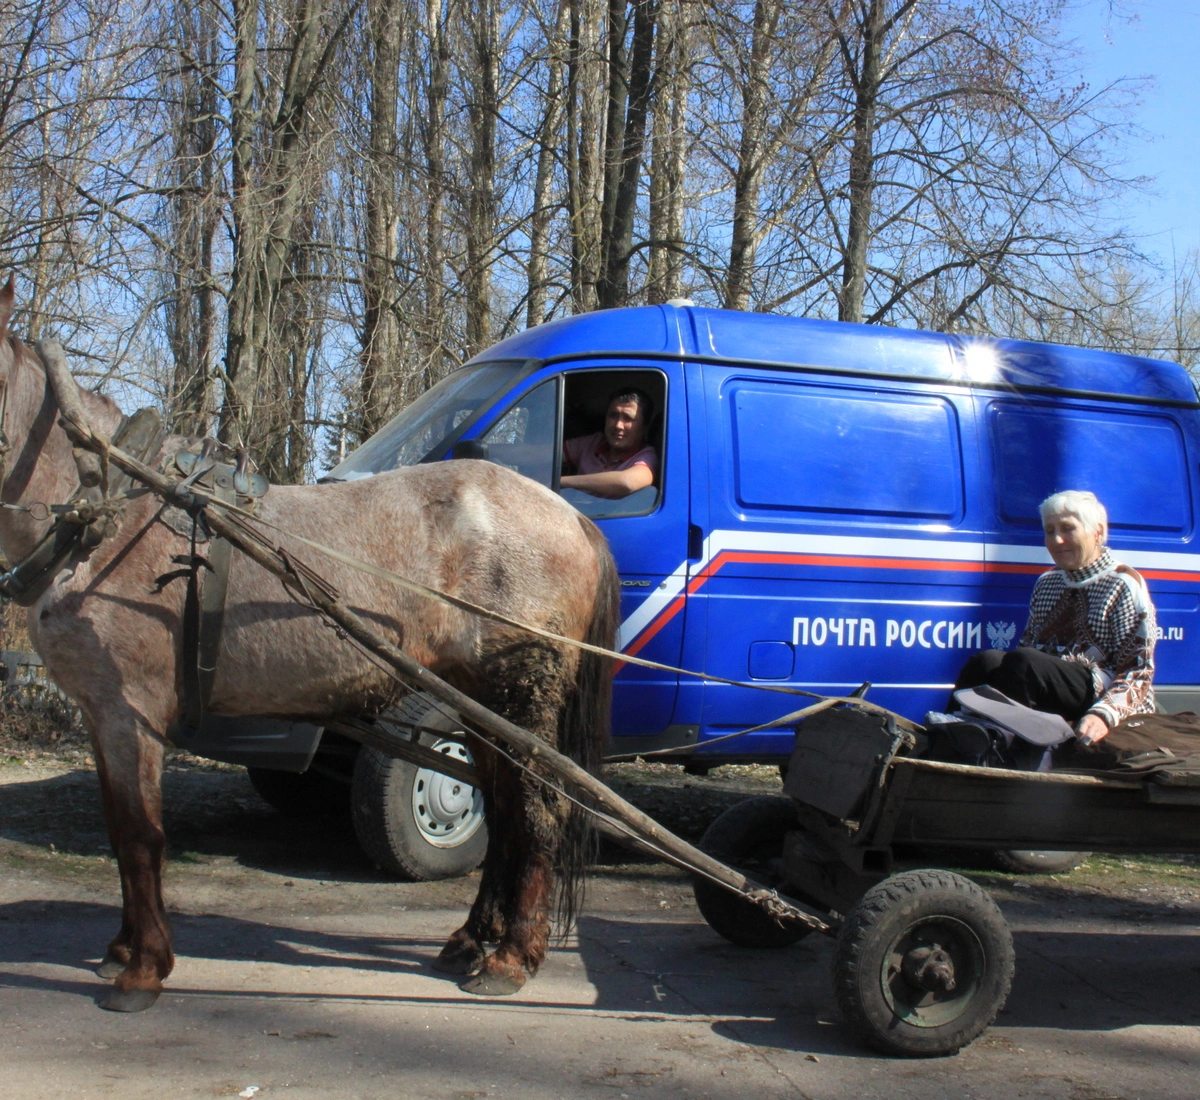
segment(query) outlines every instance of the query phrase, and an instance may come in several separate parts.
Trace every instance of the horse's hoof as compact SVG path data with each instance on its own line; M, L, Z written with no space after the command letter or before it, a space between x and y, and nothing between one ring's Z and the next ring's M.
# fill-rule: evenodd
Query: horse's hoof
M160 991L141 989L124 990L114 987L107 997L100 1002L100 1007L109 1011L131 1013L144 1011L153 1005L160 995Z
M466 992L481 996L509 996L518 992L524 986L524 980L505 975L491 973L484 971L459 984L460 988Z
M125 964L113 956L107 954L96 968L95 973L101 978L107 980L115 979L125 968Z
M459 948L451 951L444 949L431 964L434 969L442 973L453 975L471 975L477 973L483 964L486 956L482 950L474 950L467 948Z

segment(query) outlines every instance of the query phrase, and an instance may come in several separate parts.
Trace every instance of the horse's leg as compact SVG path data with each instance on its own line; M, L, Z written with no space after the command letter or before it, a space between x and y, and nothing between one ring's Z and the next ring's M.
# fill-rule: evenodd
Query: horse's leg
M551 900L555 884L554 857L567 816L567 800L526 773L514 779L517 812L508 819L507 829L514 857L510 862L504 900L504 933L495 951L486 957L478 972L462 985L463 990L481 995L507 995L517 992L539 968L545 957L549 940Z
M482 995L505 995L517 992L538 969L546 954L550 927L550 902L554 886L554 861L567 816L567 800L532 775L505 762L496 769L494 790L505 800L505 812L497 813L488 823L500 833L502 849L507 853L504 880L499 884L503 932L496 950L486 957L477 973L461 985L464 990ZM488 668L488 681L497 695L487 702L499 713L555 746L565 692L561 657L556 651L536 644L513 647Z
M512 858L509 831L494 823L508 819L519 810L519 803L514 805L508 774L512 769L493 752L486 749L475 753L475 763L485 804L485 818L488 823L488 841L478 893L465 923L451 935L433 965L435 969L448 974L469 975L479 971L486 955L485 944L499 942L504 935L504 885L512 875Z
M117 1011L140 1011L153 1004L174 964L169 925L161 890L165 837L161 823L161 791L162 745L124 708L113 708L125 711L119 723L116 716L103 718L94 727L93 742L110 842L117 858L122 889L123 904L121 929L109 945L98 974L116 979L113 989L101 1007Z

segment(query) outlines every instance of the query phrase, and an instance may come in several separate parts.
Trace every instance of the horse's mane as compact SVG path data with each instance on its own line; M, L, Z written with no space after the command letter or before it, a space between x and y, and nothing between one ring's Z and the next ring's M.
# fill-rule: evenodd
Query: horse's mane
M124 415L123 411L113 399L105 395L80 387L79 392L86 412L96 417L96 426L111 431ZM22 362L28 365L42 377L44 385L48 384L45 369L39 354L14 333L8 332L6 336L13 354L14 365Z

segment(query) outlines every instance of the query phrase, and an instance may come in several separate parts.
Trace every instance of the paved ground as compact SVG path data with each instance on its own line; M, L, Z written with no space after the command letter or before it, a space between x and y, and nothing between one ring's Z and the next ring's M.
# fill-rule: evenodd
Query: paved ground
M174 848L169 893L180 959L166 993L149 1013L121 1017L95 1007L105 986L89 970L119 922L115 868L103 855L99 821L83 812L95 789L91 773L61 766L0 768L0 1098L214 1096L481 1098L775 1097L1190 1098L1200 1094L1200 867L1193 861L1094 861L1090 872L1044 882L986 875L1016 932L1019 974L1007 1011L984 1038L955 1058L913 1063L873 1057L860 1051L837 1017L829 987L830 944L814 937L781 952L754 953L726 945L699 920L683 877L654 864L629 863L609 852L598 869L578 935L555 953L519 998L481 1002L427 966L473 895L473 880L414 887L384 882L363 864L348 836L334 827L290 824L257 802L243 776L227 773L178 773L167 778Z

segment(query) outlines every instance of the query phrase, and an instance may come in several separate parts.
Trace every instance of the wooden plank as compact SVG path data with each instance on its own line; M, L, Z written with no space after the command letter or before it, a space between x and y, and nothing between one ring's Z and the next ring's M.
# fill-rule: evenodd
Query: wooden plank
M1039 785L1047 785L1125 788L1140 788L1144 780L1138 776L1112 775L1100 775L1092 773L1066 772L1032 772L998 768L987 768L905 757L897 757L893 762L893 766L913 768L919 771L948 775L973 776L983 779L999 781L1016 781Z
M1008 773L1009 779L987 775L988 769L965 768L954 771L917 769L898 819L893 840L915 843L944 844L984 848L1102 849L1187 851L1200 849L1200 806L1149 803L1143 783L1040 783L1032 773Z

